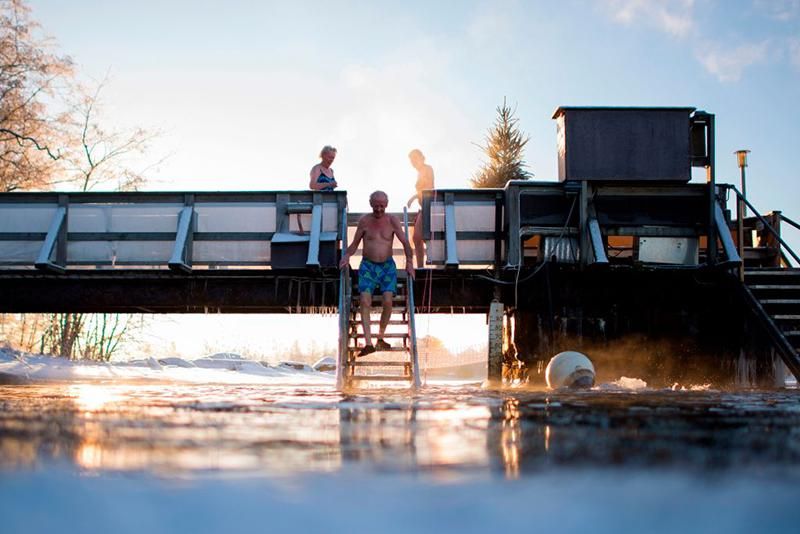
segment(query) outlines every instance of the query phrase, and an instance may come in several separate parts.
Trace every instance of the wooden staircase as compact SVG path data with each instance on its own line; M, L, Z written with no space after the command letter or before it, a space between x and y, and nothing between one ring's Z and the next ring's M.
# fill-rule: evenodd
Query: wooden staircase
M364 335L360 312L360 304L358 292L353 290L349 269L342 269L340 275L339 298L339 352L337 368L337 388L345 390L364 385L378 383L384 386L398 386L418 388L421 384L416 338L413 278L398 269L397 291L392 301L392 312L383 340L391 345L391 349L378 351L362 357L357 356L364 346ZM370 312L369 323L373 346L377 343L382 309L382 295L374 295ZM403 210L405 235L409 236L407 211ZM342 255L346 246L346 226L342 231Z
M357 356L364 346L364 336L360 310L359 295L353 294L350 298L350 310L348 316L346 358L344 370L344 388L351 387L357 384L373 382L379 382L383 384L392 383L415 386L419 386L419 374L416 369L416 344L413 325L413 313L409 305L409 282L405 272L398 272L397 293L393 299L392 314L383 339L392 346L389 350L383 350L361 357ZM373 346L377 342L382 308L382 297L374 294L369 322Z
M752 309L770 334L782 358L796 378L800 379L800 269L784 268L749 268L745 270L745 296L750 302Z

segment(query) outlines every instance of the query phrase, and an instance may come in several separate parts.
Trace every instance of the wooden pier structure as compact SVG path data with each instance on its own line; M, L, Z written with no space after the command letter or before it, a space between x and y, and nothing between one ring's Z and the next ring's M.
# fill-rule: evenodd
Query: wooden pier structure
M559 182L513 181L503 189L450 189L425 191L421 210L427 252L427 268L418 269L403 304L410 317L401 336L409 358L401 367L413 383L420 376L415 357L414 313L478 313L487 315L488 375L491 380L541 380L544 365L559 350L582 350L594 360L600 376L635 367L665 385L703 382L757 385L781 383L786 370L800 378L800 259L781 236L781 228L799 226L780 212L761 214L732 185L717 184L714 172L714 116L691 108L558 108ZM0 312L225 313L338 313L340 334L339 377L343 385L355 374L353 340L358 338L350 303L356 272L338 269L338 260L359 215L347 211L347 192L271 191L266 192L0 193ZM692 166L706 168L706 183L690 183Z

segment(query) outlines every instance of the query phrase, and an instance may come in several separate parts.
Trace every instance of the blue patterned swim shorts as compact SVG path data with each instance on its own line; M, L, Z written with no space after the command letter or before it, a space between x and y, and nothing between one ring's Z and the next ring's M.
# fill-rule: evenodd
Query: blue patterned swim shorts
M378 287L381 293L389 291L396 294L397 274L396 264L392 258L388 258L385 262L377 263L364 258L361 262L359 269L358 288L360 293L366 292L372 294L375 288Z

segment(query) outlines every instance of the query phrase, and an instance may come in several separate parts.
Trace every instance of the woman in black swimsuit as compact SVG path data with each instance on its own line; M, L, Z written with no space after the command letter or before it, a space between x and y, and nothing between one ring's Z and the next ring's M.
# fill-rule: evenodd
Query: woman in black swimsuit
M313 190L324 191L333 191L338 185L334 177L334 172L331 166L337 154L337 149L329 145L325 145L322 149L320 153L321 162L313 166L310 172L310 177L309 188Z

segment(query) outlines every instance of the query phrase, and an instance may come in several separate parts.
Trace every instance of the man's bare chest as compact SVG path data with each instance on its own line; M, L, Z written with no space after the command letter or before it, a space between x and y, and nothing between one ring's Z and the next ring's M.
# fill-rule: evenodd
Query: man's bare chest
M393 231L390 222L385 218L380 218L382 219L368 221L368 222L365 228L365 239L370 241L375 240L387 241L393 239Z

